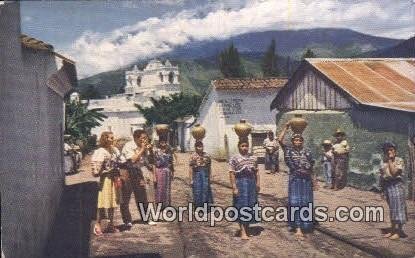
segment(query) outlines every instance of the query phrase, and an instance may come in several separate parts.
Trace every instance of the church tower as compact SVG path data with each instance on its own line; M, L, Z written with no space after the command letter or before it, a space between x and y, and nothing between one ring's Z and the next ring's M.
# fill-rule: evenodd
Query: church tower
M143 70L139 70L136 65L130 71L126 71L125 76L126 83L125 90L125 94L132 96L136 95L141 96L158 98L162 96L165 96L180 92L179 73L178 66L173 66L168 59L164 64L160 61L155 59L149 62Z

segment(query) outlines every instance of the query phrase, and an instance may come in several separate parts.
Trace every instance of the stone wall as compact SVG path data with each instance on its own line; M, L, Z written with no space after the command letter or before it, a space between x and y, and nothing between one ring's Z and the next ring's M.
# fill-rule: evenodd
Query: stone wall
M316 112L304 111L298 111L284 112L277 115L277 127L279 132L287 121L293 117L295 113L301 113L308 123L308 126L304 132L305 146L311 150L316 160L316 170L321 176L322 172L320 160L322 150L321 145L322 141L326 139L334 140L333 133L337 128L341 128L346 132L348 141L351 146L350 163L349 184L356 187L364 189L371 189L377 182L377 175L382 157L381 145L387 140L397 144L398 151L398 155L408 161L409 156L408 147L408 142L407 125L410 119L405 113L393 112L382 110L362 110L354 109L349 112L323 111ZM289 141L289 136L287 136L285 141ZM405 174L408 175L408 167Z

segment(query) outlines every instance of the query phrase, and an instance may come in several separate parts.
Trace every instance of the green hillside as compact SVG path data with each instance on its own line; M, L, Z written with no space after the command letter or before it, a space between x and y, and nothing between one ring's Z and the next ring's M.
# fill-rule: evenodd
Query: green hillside
M215 63L208 60L186 60L184 61L178 61L177 63L179 67L180 77L180 81L183 93L190 93L203 95L209 86L211 81L212 80L223 77Z
M109 95L118 93L123 90L125 82L124 76L125 70L117 70L115 71L105 72L83 79L79 80L77 90L83 95L87 95L87 91L91 92L91 87L102 97Z

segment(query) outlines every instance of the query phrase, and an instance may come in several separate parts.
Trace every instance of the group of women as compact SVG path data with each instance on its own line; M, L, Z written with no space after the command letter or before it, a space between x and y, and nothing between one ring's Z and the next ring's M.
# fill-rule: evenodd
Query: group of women
M284 159L289 169L288 194L288 201L289 215L292 208L307 207L314 202L313 191L318 188L316 176L313 170L315 161L312 156L310 151L305 148L303 135L294 133L291 137L291 143L286 143L285 136L291 124L287 123L281 132L277 139L284 152ZM106 132L101 135L100 148L96 150L92 158L93 173L101 177L101 186L98 197L98 207L99 211L106 209L110 221L108 232L116 232L113 222L114 209L120 201L117 185L117 164L122 163L122 156L114 144L114 137L112 133ZM253 212L253 207L258 204L258 194L260 190L260 177L256 158L249 154L249 146L248 137L239 139L238 145L239 153L231 157L229 161L229 173L233 196L233 206L239 210L245 207L250 207ZM402 159L396 156L396 146L388 142L384 147L385 158L382 164L381 172L382 184L385 196L390 209L390 216L393 228L384 236L392 239L398 239L402 233L402 226L406 221L405 191L402 177L404 165ZM195 152L190 156L189 167L189 176L192 187L194 205L199 208L205 204L213 204L213 197L210 184L211 180L211 157L204 151L202 141L195 141ZM154 156L154 164L155 202L170 206L170 198L171 182L173 174L173 154L165 139L161 139L151 155ZM304 233L313 229L314 222L302 220L298 211L289 221L289 226L298 239L304 239ZM238 219L241 239L249 239L249 225L256 222L253 218L249 221ZM99 212L95 233L102 233L99 226L101 217ZM152 145L146 149L153 149Z

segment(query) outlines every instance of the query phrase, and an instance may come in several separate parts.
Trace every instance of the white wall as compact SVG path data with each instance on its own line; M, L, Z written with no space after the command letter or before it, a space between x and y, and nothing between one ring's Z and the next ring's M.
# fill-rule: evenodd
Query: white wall
M200 124L206 129L206 135L203 141L204 143L206 153L207 152L213 156L216 157L225 155L224 146L220 146L221 142L223 145L223 135L220 139L219 129L219 125L220 121L218 121L217 109L216 102L216 91L211 91L206 98L206 101L202 105L200 109L200 115L197 119ZM190 141L190 146L191 150L194 150L194 140L192 137Z
M101 126L93 128L91 131L91 134L96 134L99 139L101 133L105 131L109 131L113 132L116 138L127 138L132 139L132 133L135 129L142 128L146 121L144 117L137 111L133 112L103 112L108 118L101 122Z
M7 3L0 6L0 85L1 89L0 100L0 145L0 186L2 202L2 237L3 251L6 258L33 257L42 257L60 199L64 184L63 159L63 99L46 85L47 78L57 70L54 56L49 52L32 52L21 47L20 38L20 15L18 3Z
M224 157L225 151L224 139L226 134L228 138L229 148L229 154L232 155L238 153L237 146L238 138L232 127L241 120L239 119L245 119L252 125L255 130L276 130L275 119L276 111L270 111L270 104L277 93L277 89L264 89L262 90L234 90L228 91L218 90L212 90L209 94L207 101L202 106L200 110L200 116L198 119L202 125L207 129L207 134L204 141L206 150L213 156L220 156Z

